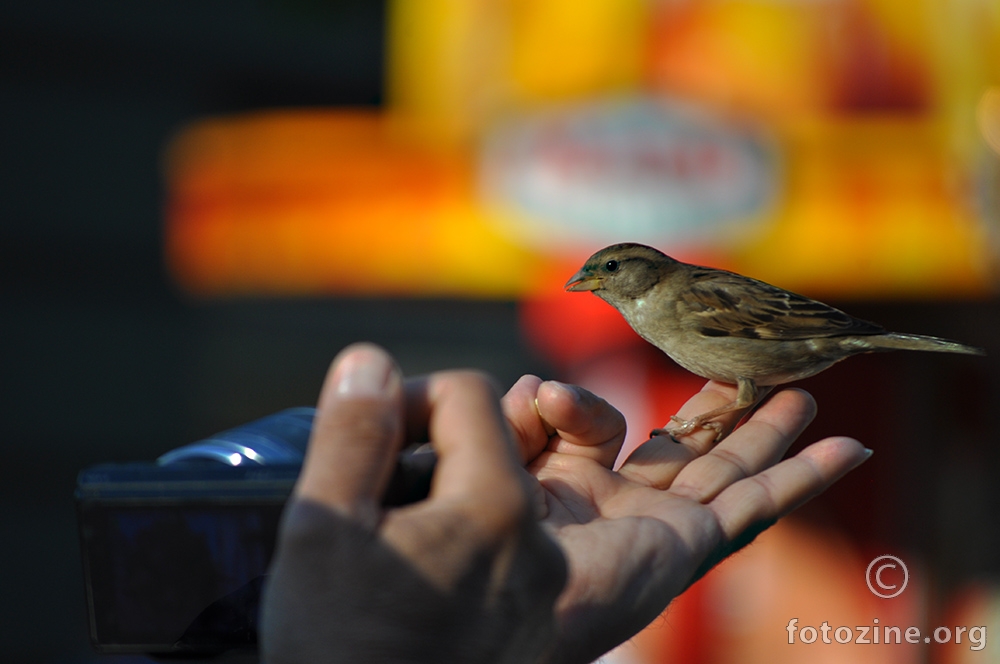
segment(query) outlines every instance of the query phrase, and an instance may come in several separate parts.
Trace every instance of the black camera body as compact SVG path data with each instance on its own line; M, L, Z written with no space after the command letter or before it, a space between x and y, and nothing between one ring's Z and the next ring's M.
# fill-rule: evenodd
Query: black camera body
M240 648L255 649L261 592L275 547L281 514L299 474L311 431L314 408L292 408L166 453L155 462L98 465L84 470L78 476L76 500L91 641L98 652L204 656ZM427 496L435 459L433 454L402 454L383 503L390 506L413 502Z

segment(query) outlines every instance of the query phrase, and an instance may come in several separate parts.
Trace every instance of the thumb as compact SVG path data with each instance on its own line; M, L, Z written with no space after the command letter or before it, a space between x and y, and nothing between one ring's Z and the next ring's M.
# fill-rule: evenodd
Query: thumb
M401 443L403 428L403 400L401 374L392 357L380 347L366 342L348 346L335 358L327 375L320 395L308 449L296 489L296 496L318 502L372 527L377 523L380 515L380 501L392 472Z

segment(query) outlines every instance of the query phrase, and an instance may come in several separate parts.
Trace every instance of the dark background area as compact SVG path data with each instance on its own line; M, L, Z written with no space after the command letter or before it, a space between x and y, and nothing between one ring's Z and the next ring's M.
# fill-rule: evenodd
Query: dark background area
M192 301L174 289L161 260L162 150L174 132L190 121L209 115L283 106L377 105L381 102L384 6L371 0L321 0L78 2L43 1L0 4L0 370L4 392L1 436L7 471L0 487L0 624L4 662L104 662L89 652L72 493L77 470L104 461L149 460L174 447L289 406L312 404L330 359L348 342L370 338L394 351L408 374L459 365L490 370L507 386L524 372L553 373L521 340L516 303L418 300L266 300ZM823 412L805 439L841 432L871 440L878 453L872 463L805 514L871 542L900 542L923 552L954 584L1000 571L996 538L998 395L996 353L986 361L946 357L860 358L809 382ZM844 306L889 327L942 335L989 347L1000 325L995 303L869 303ZM857 392L878 394L859 408Z
M207 115L286 106L378 105L381 101L384 5L368 0L222 0L76 3L45 1L0 4L0 373L3 377L2 440L7 472L0 486L0 626L3 662L76 662L92 660L87 640L82 579L72 498L76 473L84 466L105 461L149 460L174 447L286 407L313 404L329 361L340 348L357 339L372 339L392 349L408 373L450 366L479 366L509 383L526 370L540 370L519 344L515 304L429 301L314 300L197 302L186 299L169 281L162 259L162 150L184 124Z

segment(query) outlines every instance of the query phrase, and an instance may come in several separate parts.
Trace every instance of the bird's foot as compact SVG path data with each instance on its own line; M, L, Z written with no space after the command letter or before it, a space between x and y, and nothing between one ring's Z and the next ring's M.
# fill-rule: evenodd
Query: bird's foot
M653 429L650 434L650 438L661 435L666 435L676 440L677 437L688 435L698 428L709 429L715 431L716 435L714 442L716 442L722 438L722 423L714 421L704 421L700 416L687 420L685 420L674 414L671 418L671 422L676 424L676 426L669 426L662 428Z

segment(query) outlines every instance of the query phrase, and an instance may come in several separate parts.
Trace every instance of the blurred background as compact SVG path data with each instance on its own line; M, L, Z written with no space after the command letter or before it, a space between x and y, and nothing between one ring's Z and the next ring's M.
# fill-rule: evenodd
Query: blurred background
M858 357L803 383L819 402L820 415L801 440L846 433L876 450L870 462L695 585L646 631L608 657L607 662L1000 662L995 643L975 652L969 643L881 645L788 644L785 626L913 625L929 635L937 626L1000 628L1000 486L997 264L1000 211L1000 4L995 0L388 0L226 0L74 3L44 0L0 5L0 260L4 449L9 473L0 486L0 628L7 662L145 661L140 658L98 658L90 652L72 496L76 472L97 462L153 459L166 450L290 406L313 404L330 358L352 340L372 339L393 351L408 374L466 365L490 371L506 386L526 372L584 384L627 413L632 448L703 384L637 338L612 309L592 296L564 293L561 286L591 252L616 241L644 241L684 260L733 269L821 299L893 329L950 337L987 348L987 358L910 354ZM882 553L902 558L911 572L907 592L889 601L873 597L864 581L867 564Z

